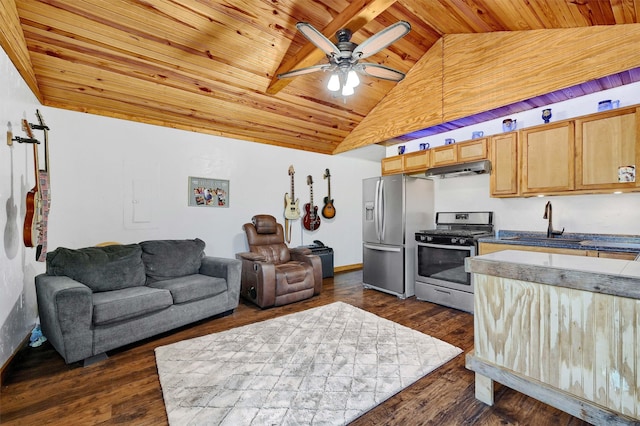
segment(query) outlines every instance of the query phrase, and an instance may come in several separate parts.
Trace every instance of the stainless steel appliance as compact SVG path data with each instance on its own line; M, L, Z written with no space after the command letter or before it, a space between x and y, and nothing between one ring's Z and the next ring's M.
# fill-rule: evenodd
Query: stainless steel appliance
M469 312L473 312L473 298L474 288L472 275L464 271L465 258L475 256L477 252L477 240L482 237L493 235L493 212L437 212L436 217L436 229L421 230L415 233L415 239L417 243L416 258L415 294L417 299L433 302Z
M363 179L363 286L396 295L402 299L415 295L415 253L416 243L414 235L420 229L433 224L433 182L428 179L399 175Z

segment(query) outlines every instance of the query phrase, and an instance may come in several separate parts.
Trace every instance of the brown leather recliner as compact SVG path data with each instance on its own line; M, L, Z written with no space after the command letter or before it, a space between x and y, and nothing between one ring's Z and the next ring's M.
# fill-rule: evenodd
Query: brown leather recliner
M246 234L250 252L236 254L236 258L242 261L241 296L263 308L283 305L299 301L320 294L322 287L322 264L319 256L313 255L308 248L299 248L291 249L285 244L283 228L272 215L255 215L252 219L252 223L247 223L242 226Z

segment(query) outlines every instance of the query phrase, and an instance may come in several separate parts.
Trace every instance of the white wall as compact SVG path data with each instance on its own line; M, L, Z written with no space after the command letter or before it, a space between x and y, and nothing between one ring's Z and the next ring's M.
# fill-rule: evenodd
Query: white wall
M435 180L435 211L494 211L494 225L496 229L547 232L547 220L543 219L545 205L548 201L552 201L554 229L560 230L564 227L566 233L595 233L640 235L640 193L589 195L555 196L524 198L489 198L489 175L478 175Z
M26 118L35 119L35 112L38 102L2 50L0 48L0 124L2 128L2 136L0 146L0 202L3 206L0 210L0 221L3 231L3 244L0 248L0 367L9 358L33 327L36 309L33 279L39 266L34 264L34 250L25 250L22 240L22 221L26 212L25 203L25 195L33 186L32 147L15 143L10 147L5 143L7 131L12 130L16 136L24 136L21 127L21 119Z
M50 130L50 159L51 203L48 238L50 251L59 246L80 248L106 241L128 243L160 238L200 238L207 243L206 254L233 258L236 253L248 249L242 227L256 213L272 214L283 223L284 194L290 191L289 165L295 168L295 195L301 207L310 200L306 175L313 176L314 204L321 206L327 191L327 181L322 178L326 168L331 170L331 188L337 215L331 220L323 219L319 230L311 232L302 229L301 220L293 221L291 246L307 245L318 239L334 249L335 267L362 263L361 234L361 191L363 178L379 175L384 148L378 145L335 156L324 155L166 128L40 106L1 49L0 66L3 72L0 82L0 123L10 123L17 135L23 135L19 121L24 117L36 123L35 109L39 107ZM2 145L0 149L0 202L18 205L17 215L8 222L4 208L0 214L5 230L5 244L0 250L0 365L4 364L33 327L37 314L34 284L35 275L44 271L44 263L35 262L35 250L25 248L22 242L22 223L25 212L25 195L34 185L31 147ZM189 176L230 180L229 208L188 207L188 180ZM148 189L150 221L141 223L133 222L134 183ZM42 133L37 130L35 136L42 139Z
M295 196L300 199L300 205L309 201L310 191L305 179L308 174L313 176L314 204L321 206L327 190L327 181L322 178L326 168L331 170L332 197L337 211L335 219L322 221L320 228L313 232L302 230L301 220L293 222L291 246L306 245L317 239L334 248L334 264L338 266L361 263L360 230L361 178L379 174L379 160L365 160L347 156L331 156L153 126L50 108L43 108L50 128L52 205L49 236L53 246L78 247L90 246L103 241L134 242L156 238L202 238L207 244L207 255L231 257L247 248L242 226L256 213L272 214L283 223L284 194L290 191L289 165L295 168ZM188 207L188 176L230 180L229 208ZM135 223L131 221L134 183L148 183L152 195L151 222ZM358 229L357 238L353 238L353 229Z

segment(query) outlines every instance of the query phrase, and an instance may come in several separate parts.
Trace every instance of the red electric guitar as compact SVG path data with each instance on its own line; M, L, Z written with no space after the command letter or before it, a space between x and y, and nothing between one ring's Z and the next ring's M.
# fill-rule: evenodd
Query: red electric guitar
M312 231L318 229L320 225L320 217L318 214L318 207L313 204L313 180L310 174L307 178L307 183L310 188L310 203L305 203L305 215L303 219L303 225L305 229Z

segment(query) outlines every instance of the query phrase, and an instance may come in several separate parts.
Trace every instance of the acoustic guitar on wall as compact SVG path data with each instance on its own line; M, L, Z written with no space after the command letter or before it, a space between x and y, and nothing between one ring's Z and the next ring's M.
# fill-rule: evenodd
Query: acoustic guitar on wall
M310 174L307 178L307 183L310 189L310 202L305 204L305 215L303 219L303 225L305 229L312 231L318 229L320 225L320 217L318 214L318 207L314 205L313 200L313 180Z
M291 165L288 170L289 175L291 180L291 195L285 192L285 204L284 217L289 220L296 220L300 218L299 200L295 198L294 191L294 177L295 171L293 165Z
M333 203L334 200L331 197L331 183L330 179L331 177L329 168L327 168L323 177L327 179L328 187L328 195L324 199L324 205L322 211L322 216L328 219L334 218L336 213Z
M22 119L22 126L28 137L27 141L33 144L34 165L35 177L35 186L26 194L26 211L23 228L23 241L26 247L35 247L38 243L39 231L42 221L42 197L40 189L38 149L38 141L34 139L30 124L26 119Z

